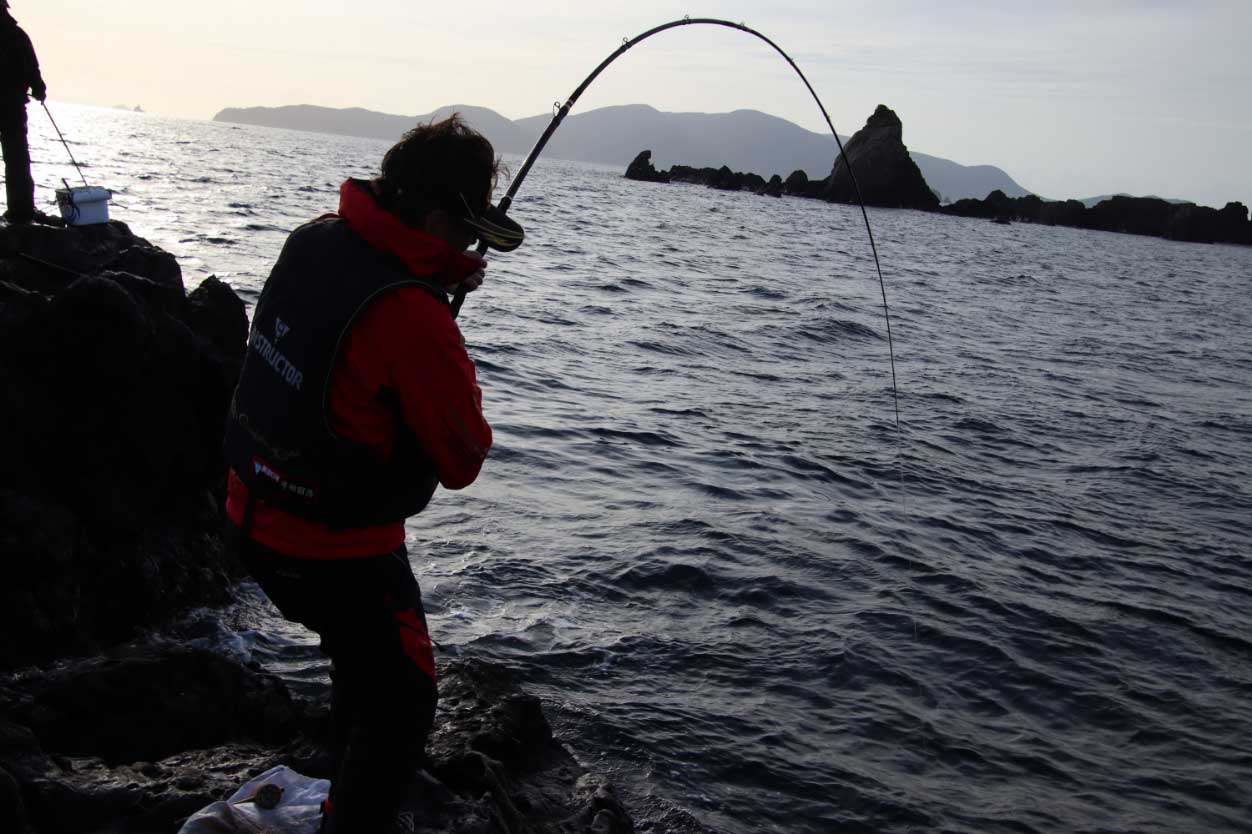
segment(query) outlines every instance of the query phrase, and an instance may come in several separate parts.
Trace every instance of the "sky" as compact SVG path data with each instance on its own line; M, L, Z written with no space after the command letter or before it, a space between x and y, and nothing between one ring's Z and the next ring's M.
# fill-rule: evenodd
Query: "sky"
M641 0L624 3L460 0L438 4L413 0L129 0L107 3L80 0L10 0L13 14L33 39L53 101L134 106L168 116L207 120L224 107L312 104L418 115L452 103L485 106L514 119L548 112L625 39L682 16L726 18L758 29L790 54L818 92L840 133L852 134L881 102L898 112L909 149L961 162L1001 166L1024 187L1049 198L1085 197L1118 192L1186 199L1218 207L1233 199L1252 206L1252 3L1247 0L1103 0L1026 2L783 0L694 4ZM615 104L646 103L669 112L763 111L826 133L819 109L792 70L766 44L737 31L716 27L685 27L659 34L628 52L602 75L579 101L578 112Z

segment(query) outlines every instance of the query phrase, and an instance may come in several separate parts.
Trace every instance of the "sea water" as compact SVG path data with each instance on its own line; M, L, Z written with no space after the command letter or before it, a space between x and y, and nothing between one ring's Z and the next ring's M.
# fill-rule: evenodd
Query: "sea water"
M529 232L524 248L492 259L486 285L468 299L460 323L477 365L496 444L477 484L445 493L408 525L408 544L443 657L481 657L507 664L543 702L559 737L589 767L614 778L644 832L1252 832L1252 249L871 209L887 286L899 387L898 432L882 302L859 209L819 202L625 181L620 170L541 158L511 209ZM373 174L388 142L53 105L89 182L114 189L113 217L178 257L189 289L215 273L253 304L288 231L336 207L340 181ZM327 670L311 635L284 623L253 586L235 607L208 615L222 650L251 654L309 696L324 692ZM42 112L32 111L32 148L41 204L74 172Z

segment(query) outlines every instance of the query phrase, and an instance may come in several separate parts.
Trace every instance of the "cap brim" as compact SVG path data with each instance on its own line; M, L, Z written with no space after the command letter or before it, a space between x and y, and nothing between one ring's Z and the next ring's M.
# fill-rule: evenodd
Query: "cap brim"
M462 221L477 234L479 239L492 249L505 252L518 248L524 240L524 231L521 226L495 205L490 205L487 209L472 219L467 218Z

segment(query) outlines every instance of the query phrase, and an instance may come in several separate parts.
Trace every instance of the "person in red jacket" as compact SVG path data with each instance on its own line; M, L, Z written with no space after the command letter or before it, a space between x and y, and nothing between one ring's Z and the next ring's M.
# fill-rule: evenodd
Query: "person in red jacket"
M490 203L499 163L489 142L456 117L414 128L386 153L377 179L343 183L338 210L292 232L262 291L251 327L248 350L228 419L225 448L229 465L227 508L246 566L283 615L316 631L332 664L332 750L337 762L323 830L337 834L411 830L414 818L400 806L422 767L437 698L435 663L419 589L406 554L404 520L424 508L439 484L456 491L474 482L493 442L474 368L450 309L448 294L458 287L478 288L486 263L468 248L478 239L504 252L522 243L523 229Z
M31 172L27 130L27 92L42 103L46 97L46 88L30 38L10 15L8 0L0 0L0 145L5 163L6 205L5 219L14 224L29 224L37 215L34 204L34 184Z

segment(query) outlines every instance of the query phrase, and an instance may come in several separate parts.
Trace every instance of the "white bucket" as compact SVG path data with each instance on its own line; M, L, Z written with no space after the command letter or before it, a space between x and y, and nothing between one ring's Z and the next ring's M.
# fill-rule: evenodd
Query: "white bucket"
M78 187L56 190L56 197L61 216L67 224L77 226L106 223L109 219L108 212L108 204L113 192L101 187Z

